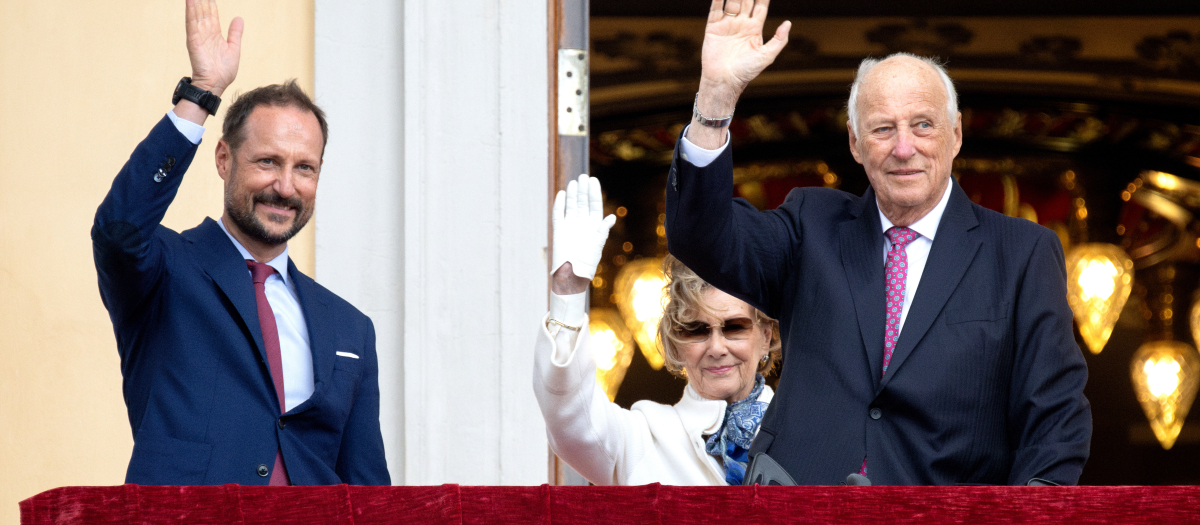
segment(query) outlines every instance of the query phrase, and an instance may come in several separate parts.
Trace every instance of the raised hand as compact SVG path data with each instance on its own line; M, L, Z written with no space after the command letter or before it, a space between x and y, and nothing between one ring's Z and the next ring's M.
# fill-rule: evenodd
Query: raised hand
M786 45L791 24L787 20L779 26L771 39L764 42L763 31L768 8L769 0L724 0L713 0L709 14L702 51L702 82L718 87L736 88L738 94L774 60Z
M219 16L215 0L186 0L186 22L187 48L192 69L192 84L220 96L236 77L240 60L240 48L244 24L240 17L235 17L230 24L227 39L223 34Z
M777 28L772 38L764 42L763 33L769 0L712 0L701 54L702 74L696 107L707 117L718 118L732 114L738 99L748 84L773 62L787 43L791 22L786 20ZM693 126L689 129L688 138L702 147L712 149L720 146L724 139L724 130L696 129L702 126Z
M610 229L617 219L614 215L603 216L603 198L600 183L594 178L582 173L577 181L570 181L565 192L560 190L556 196L552 213L553 245L552 267L554 277L552 287L557 296L584 292L594 276Z

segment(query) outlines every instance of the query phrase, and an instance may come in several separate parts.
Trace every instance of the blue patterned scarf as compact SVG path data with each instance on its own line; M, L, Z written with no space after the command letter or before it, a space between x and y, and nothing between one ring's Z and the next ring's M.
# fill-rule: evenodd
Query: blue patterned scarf
M746 398L728 405L722 425L718 431L707 439L706 446L707 453L721 460L726 472L726 481L731 485L741 485L748 462L748 451L769 403L757 401L764 388L765 380L762 375L756 374L755 385L750 395Z

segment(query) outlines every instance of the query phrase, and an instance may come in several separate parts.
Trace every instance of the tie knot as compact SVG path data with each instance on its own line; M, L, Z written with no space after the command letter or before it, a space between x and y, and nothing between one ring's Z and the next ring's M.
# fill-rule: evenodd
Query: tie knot
M899 226L894 226L887 231L886 234L893 246L898 246L902 248L920 236L917 232L907 227Z
M251 260L246 260L247 268L251 271L254 284L255 283L265 283L266 279L270 277L276 271L273 267L266 263L261 263Z

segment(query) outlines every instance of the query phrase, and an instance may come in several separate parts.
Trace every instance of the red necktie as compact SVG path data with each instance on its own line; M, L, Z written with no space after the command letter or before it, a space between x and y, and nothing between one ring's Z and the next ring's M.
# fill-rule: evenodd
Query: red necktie
M894 226L888 229L885 233L892 245L887 254L885 272L886 313L884 354L882 368L882 374L886 372L896 346L900 332L903 308L905 300L908 263L905 246L921 235L907 227ZM867 476L867 462L865 458L858 474Z
M275 273L275 269L268 264L247 260L247 266L251 272L254 284L258 315L269 368L274 385L281 412L286 412L286 404L280 344L277 326L273 312L266 296L265 283L270 276ZM286 486L291 484L282 459L281 451L277 450L274 467L270 478L269 485L274 486Z

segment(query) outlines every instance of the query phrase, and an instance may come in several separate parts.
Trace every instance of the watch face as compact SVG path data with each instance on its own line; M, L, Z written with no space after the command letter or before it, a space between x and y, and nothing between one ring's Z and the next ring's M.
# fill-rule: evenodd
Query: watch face
M183 89L186 84L185 80L181 80L176 86L172 98L172 104L178 104L182 97Z

